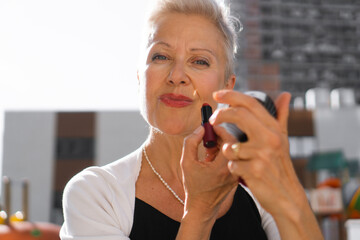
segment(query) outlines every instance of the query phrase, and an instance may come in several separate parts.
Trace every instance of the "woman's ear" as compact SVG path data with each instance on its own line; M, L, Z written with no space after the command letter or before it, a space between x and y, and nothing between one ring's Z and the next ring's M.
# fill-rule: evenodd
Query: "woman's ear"
M233 73L227 80L225 85L225 89L229 89L230 90L234 89L236 80L236 77Z

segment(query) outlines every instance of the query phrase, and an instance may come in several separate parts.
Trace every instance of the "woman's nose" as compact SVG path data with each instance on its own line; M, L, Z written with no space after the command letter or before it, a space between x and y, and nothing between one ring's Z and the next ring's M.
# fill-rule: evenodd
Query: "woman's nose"
M169 73L168 77L167 82L172 85L186 85L191 82L188 76L185 71L185 67L184 64L177 62L177 63L175 62L172 67L171 71Z

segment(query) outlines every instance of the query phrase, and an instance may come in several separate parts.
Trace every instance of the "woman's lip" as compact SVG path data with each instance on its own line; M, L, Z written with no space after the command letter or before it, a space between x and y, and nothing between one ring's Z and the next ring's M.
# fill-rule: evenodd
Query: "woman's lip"
M171 94L164 94L159 97L160 101L164 103L167 106L171 107L180 108L185 107L191 104L192 104L193 100L190 98L183 95L174 94L170 93Z

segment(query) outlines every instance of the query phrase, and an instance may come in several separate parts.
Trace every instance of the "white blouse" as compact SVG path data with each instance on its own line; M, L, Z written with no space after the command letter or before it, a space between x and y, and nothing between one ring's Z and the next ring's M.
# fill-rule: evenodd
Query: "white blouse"
M142 159L142 147L127 156L102 167L90 167L77 174L69 181L64 190L63 201L64 220L60 233L61 240L96 240L100 239L105 240L128 240L132 228L135 203L135 184L140 171ZM258 208L262 221L262 226L266 233L269 240L276 240L280 239L279 233L276 224L271 215L264 210L252 195L249 189L245 188L253 198Z

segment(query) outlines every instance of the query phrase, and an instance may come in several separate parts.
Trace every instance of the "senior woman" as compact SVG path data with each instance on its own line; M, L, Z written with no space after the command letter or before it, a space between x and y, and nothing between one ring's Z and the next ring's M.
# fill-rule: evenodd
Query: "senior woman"
M157 3L148 20L149 28L143 62L138 71L138 77L141 101L141 113L150 126L149 137L139 149L123 158L103 167L91 167L76 175L65 187L63 204L65 221L61 230L61 239L180 239L257 239L322 239L316 220L307 202L307 198L294 172L288 150L287 129L288 106L291 95L285 93L279 96L276 102L278 113L277 119L271 117L257 101L246 95L232 91L236 80L233 71L234 54L236 47L236 34L225 7L214 0L162 0ZM229 108L216 110L210 120L218 137L218 146L210 150L204 148L201 142L204 132L201 122L200 108L206 102L216 109L218 103L230 104ZM240 144L218 124L231 121L247 133L249 141ZM247 187L238 183L239 176L246 182Z

